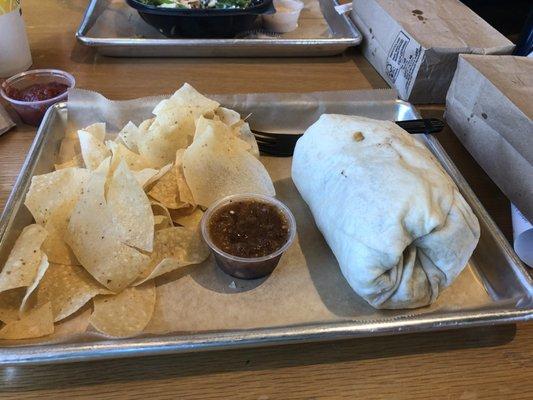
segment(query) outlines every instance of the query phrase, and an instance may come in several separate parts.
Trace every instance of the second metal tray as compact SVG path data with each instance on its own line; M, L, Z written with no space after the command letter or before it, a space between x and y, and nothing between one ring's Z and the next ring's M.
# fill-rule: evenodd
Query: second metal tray
M94 34L94 27L105 11L109 14L109 25L120 26L122 20L134 21L139 19L133 10L129 10L125 2L113 3L109 0L91 0L76 34L77 39L81 44L96 48L98 52L104 55L120 57L288 57L329 56L339 54L348 48L359 44L363 37L347 15L340 15L334 10L338 0L311 0L317 2L330 31L326 36L319 26L313 34L300 35L298 30L287 36L274 37L222 39L175 39L167 38L155 31L147 35L125 28L111 34ZM312 17L305 22L312 31L314 21Z
M320 295L325 308L332 312L325 319L318 315L304 321L287 318L279 323L266 322L253 328L232 327L221 329L205 327L166 334L151 334L129 339L111 340L98 336L80 336L52 341L46 338L22 342L0 343L0 365L50 363L77 361L256 346L417 332L525 321L533 318L533 282L522 264L437 140L431 136L420 135L419 139L426 144L455 182L479 219L481 230L480 242L465 270L433 305L415 310L373 310L359 299L343 283L336 267L324 272L324 263L333 256L316 228L300 229L313 223L305 204L298 195L290 180L290 158L263 157L263 161L278 188L278 197L290 206L299 224L299 235L293 254L319 254L320 260L305 265L298 273L309 274L312 279L311 292ZM321 94L320 101L313 95L286 95L274 103L256 94L254 107L240 95L217 98L225 105L245 114L253 112L249 123L257 129L285 132L300 132L308 126L313 112L345 113L390 120L412 119L419 116L413 106L403 101L383 98L365 101L353 101L352 95L338 92L327 97ZM67 129L67 110L65 104L59 104L49 109L39 130L0 220L0 266L5 259L22 227L32 222L32 217L22 204L33 176L51 171L62 139ZM335 290L326 290L326 281L333 282ZM271 305L278 312L283 308L281 303ZM301 305L305 307L309 299L304 298ZM284 115L283 124L276 116Z

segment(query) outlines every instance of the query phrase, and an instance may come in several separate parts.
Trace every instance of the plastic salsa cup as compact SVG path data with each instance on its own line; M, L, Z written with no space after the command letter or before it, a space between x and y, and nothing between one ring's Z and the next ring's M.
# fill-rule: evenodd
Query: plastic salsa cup
M67 99L67 90L55 97L44 100L36 101L24 101L11 98L8 94L9 87L21 90L35 84L59 83L64 84L71 88L75 87L75 78L70 74L61 70L51 69L37 69L20 73L15 75L3 82L0 88L0 94L14 109L18 114L24 123L35 126L39 125L45 113L50 106L56 103Z
M273 3L276 10L275 14L265 15L262 16L263 28L267 30L279 33L285 33L293 31L298 28L298 22L301 11L304 7L304 3L299 0L273 0Z
M210 249L218 266L225 272L234 277L244 279L254 279L263 277L270 274L276 267L283 253L287 250L294 240L296 233L296 224L295 219L288 207L278 200L272 197L256 194L238 194L225 197L214 203L205 213L201 222L201 230L204 240ZM216 246L211 237L209 227L209 223L213 215L222 207L234 202L239 202L242 201L252 201L269 204L275 207L284 218L288 225L288 232L286 241L281 247L270 254L260 257L247 258L243 257L239 257L228 253Z

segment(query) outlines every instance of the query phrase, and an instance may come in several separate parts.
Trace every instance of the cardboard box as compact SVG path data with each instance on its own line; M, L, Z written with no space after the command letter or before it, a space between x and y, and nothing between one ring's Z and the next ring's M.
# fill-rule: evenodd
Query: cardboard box
M529 221L533 220L533 58L510 56L492 56L460 55L457 68L446 99L446 120L459 139L484 170Z
M514 47L512 43L467 7L457 0L353 0L352 18L364 37L362 48L365 56L387 82L397 89L402 99L418 103L443 103L456 67L458 53L489 54L510 54Z

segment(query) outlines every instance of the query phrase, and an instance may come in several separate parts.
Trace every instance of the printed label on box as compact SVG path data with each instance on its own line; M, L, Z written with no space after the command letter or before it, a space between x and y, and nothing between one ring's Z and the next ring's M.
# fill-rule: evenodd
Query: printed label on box
M402 96L407 97L414 83L413 79L418 70L420 58L422 53L422 48L418 43L408 36L402 31L400 31L394 41L388 53L385 72L400 94Z

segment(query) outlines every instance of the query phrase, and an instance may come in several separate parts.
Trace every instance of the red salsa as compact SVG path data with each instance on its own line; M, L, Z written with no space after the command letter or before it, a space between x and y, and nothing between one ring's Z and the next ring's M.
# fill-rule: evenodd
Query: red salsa
M56 97L64 93L68 90L69 86L65 84L57 82L50 82L45 84L40 83L31 85L22 89L18 89L11 86L6 88L6 92L7 96L15 100L28 102L32 102L46 100Z
M278 208L270 204L253 200L244 200L229 203L216 210L210 219L208 227L209 234L215 246L227 253L237 257L250 258L262 257L271 254L282 247L287 242L289 235L289 224L284 215Z

